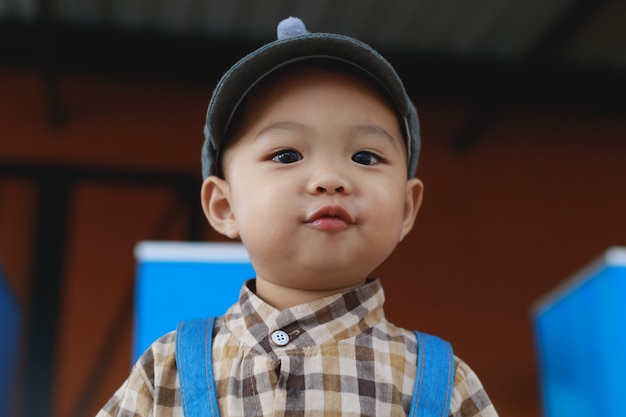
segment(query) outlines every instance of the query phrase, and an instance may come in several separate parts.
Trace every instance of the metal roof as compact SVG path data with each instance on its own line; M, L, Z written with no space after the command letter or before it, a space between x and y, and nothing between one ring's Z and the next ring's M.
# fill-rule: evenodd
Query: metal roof
M462 57L483 57L510 60L523 60L546 42L554 42L558 36L558 45L552 45L551 58L578 64L626 67L626 1L616 0L536 0L526 1L504 0L441 1L421 0L191 0L24 0L20 1L0 0L0 17L12 16L32 20L42 13L47 13L59 21L112 25L125 28L156 29L174 33L193 33L215 38L234 38L253 41L272 40L277 22L288 16L297 16L303 19L311 31L325 31L351 35L382 49L414 54L439 54Z

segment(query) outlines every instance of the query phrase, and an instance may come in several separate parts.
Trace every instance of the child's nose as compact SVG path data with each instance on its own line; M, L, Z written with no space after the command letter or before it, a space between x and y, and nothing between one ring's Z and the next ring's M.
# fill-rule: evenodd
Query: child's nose
M350 192L351 188L347 179L347 178L335 169L331 167L326 167L317 171L310 180L307 188L310 193L315 194L330 194L341 193L345 194Z

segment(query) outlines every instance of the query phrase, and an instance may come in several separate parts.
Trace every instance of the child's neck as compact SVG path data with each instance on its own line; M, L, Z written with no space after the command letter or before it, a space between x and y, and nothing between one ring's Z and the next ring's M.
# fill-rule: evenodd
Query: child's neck
M262 278L257 276L256 281L256 295L268 304L281 311L298 305L308 303L358 287L364 284L365 280L360 282L355 285L349 287L324 290L311 290L288 287L268 281Z

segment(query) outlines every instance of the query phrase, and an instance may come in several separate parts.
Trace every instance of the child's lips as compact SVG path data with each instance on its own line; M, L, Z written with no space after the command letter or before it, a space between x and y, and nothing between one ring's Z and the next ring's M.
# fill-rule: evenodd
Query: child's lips
M317 210L305 220L306 224L320 230L329 231L341 231L355 224L354 218L350 214L350 213L341 206L335 205L326 205Z

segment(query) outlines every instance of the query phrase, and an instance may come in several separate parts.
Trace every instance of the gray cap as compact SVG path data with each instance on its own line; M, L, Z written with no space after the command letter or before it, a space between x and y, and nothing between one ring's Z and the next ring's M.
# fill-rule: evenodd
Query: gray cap
M378 82L388 93L394 102L406 128L408 163L408 177L413 177L416 171L420 144L419 122L415 108L407 94L402 82L394 69L389 62L370 46L356 39L341 35L325 33L309 33L300 19L290 17L280 22L277 29L278 39L259 48L238 61L222 76L215 89L208 107L204 129L205 139L202 151L202 172L204 178L218 173L218 161L222 149L224 137L237 109L253 87L269 74L284 66L309 59L326 59L339 61L351 65L365 73Z

